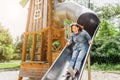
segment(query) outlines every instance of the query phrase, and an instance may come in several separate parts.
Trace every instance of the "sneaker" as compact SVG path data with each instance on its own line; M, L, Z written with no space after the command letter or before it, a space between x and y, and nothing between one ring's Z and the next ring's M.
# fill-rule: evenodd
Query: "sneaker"
M69 79L71 76L72 75L68 72L67 71L65 80L69 80Z
M68 67L68 71L70 74L72 78L76 77L74 75L74 71L72 67Z
M74 76L75 76L79 75L79 71L76 69L74 69Z
M61 75L64 77L71 76L71 74L67 71L68 72L64 75Z
M72 71L74 71L72 67L68 67L68 71L70 74L74 72Z

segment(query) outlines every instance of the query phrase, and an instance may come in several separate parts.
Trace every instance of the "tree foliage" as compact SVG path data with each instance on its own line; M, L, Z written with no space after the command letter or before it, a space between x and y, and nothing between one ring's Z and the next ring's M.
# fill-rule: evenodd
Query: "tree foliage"
M94 44L91 51L92 55L92 62L95 63L96 63L96 62L100 64L103 63L119 63L120 59L120 45L119 47L120 43L120 36L116 37L115 35L114 37L110 37L106 39L107 38L96 38L94 42Z
M17 38L15 40L14 45L15 49L14 53L18 53L18 54L22 53L22 49L23 39L23 34L19 37L18 35Z
M109 23L111 22L107 22L109 21L104 19L101 21L99 32L99 36L98 34L97 38L106 38L112 36L114 36L116 32L116 29Z
M108 20L120 14L120 5L119 4L113 5L110 4L103 6L99 8L95 8L97 9L95 10L98 14L98 15L102 20L103 18Z
M12 42L12 38L8 30L9 29L6 29L2 26L0 24L0 61L8 61L13 58L14 47L13 46Z
M25 7L29 0L22 0L18 3L24 8Z
M112 25L108 20L104 19L101 21L101 22L99 31L94 41L94 44L91 51L92 55L91 58L92 56L92 63L96 63L100 64L105 63L113 63L111 64L119 63L120 59L120 45L119 47L120 43L120 32L118 31L114 28L116 26L110 26Z
M95 10L99 17L101 21L100 28L96 37L94 40L94 44L93 44L91 52L92 63L96 63L100 64L105 63L110 63L114 64L116 63L118 64L120 60L120 34L119 25L114 25L119 22L113 21L116 19L120 19L120 18L115 16L119 16L120 12L120 6L119 4L113 5L109 4L104 6L103 6L99 8L95 8L97 9Z

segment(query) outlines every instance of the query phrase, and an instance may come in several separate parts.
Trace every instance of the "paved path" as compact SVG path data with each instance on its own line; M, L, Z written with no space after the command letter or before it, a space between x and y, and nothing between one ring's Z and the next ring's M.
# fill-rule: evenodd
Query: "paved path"
M92 79L90 80L120 80L120 71L116 72L112 72L98 71L92 71L91 75ZM88 78L87 71L84 71L83 75L82 79L83 78L82 80L88 80Z
M120 80L120 72L116 73L111 73L100 71L92 71L91 76L92 74L92 79L90 80ZM19 71L0 71L0 80L18 80L18 77ZM88 79L87 76L88 78L87 71L84 71L84 73L82 79L83 80L88 80ZM22 79L25 80L29 80L26 78Z
M18 77L19 71L0 71L0 80L18 80ZM29 80L26 78L22 79L25 80Z
M18 71L3 71L5 72L1 71L0 74L0 80L17 80L17 77L19 77L15 75L18 75Z

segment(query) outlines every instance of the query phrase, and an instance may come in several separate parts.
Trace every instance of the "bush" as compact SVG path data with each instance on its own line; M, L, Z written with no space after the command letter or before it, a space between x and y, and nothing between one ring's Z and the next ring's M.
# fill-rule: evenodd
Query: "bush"
M20 60L21 58L21 54L20 53L18 54L19 53L14 53L13 58L11 59L16 60Z
M115 64L119 63L120 59L120 45L119 47L120 43L120 40L117 39L120 37L118 37L114 36L116 37L105 38L107 39L103 38L99 39L95 39L95 41L91 50L91 56L92 64L97 62L98 64L107 63L113 63L113 64L117 63Z
M14 50L12 46L13 45L5 46L4 45L0 47L1 52L0 55L0 61L5 62L3 61L8 61L6 62L11 61L9 60L13 58L13 54Z

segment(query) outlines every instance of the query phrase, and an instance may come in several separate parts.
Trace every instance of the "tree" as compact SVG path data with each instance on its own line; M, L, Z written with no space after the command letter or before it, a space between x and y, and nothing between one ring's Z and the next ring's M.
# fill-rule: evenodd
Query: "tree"
M13 46L12 42L12 38L8 30L9 29L5 29L3 26L2 27L0 23L0 61L8 61L13 58L14 47Z
M120 59L120 45L119 47L120 43L120 32L117 32L116 29L112 28L110 24L110 22L108 22L108 21L104 19L105 20L101 21L101 23L99 31L96 38L95 37L94 43L92 47L91 54L92 52L91 56L92 54L91 58L92 56L92 63L96 63L100 64L105 63L113 63L111 64L119 63Z
M116 32L115 28L111 26L111 25L107 20L103 19L101 22L101 23L98 35L97 37L100 38L106 38L112 36L114 36Z
M99 8L96 10L99 14L98 15L101 20L100 28L96 38L95 38L93 46L91 51L92 55L91 53L92 57L91 55L92 59L92 63L96 63L96 62L100 64L105 63L113 63L111 64L119 63L120 59L120 46L119 48L120 42L120 33L117 27L115 27L120 25L114 25L116 22L114 20L119 17L115 17L118 16L120 14L118 9L120 9L120 7L118 5L114 6L112 5L108 5L110 6L104 6L100 8Z
M22 49L23 39L23 34L19 37L18 35L17 38L16 38L14 43L15 51L14 53L19 53L17 54L22 53Z

